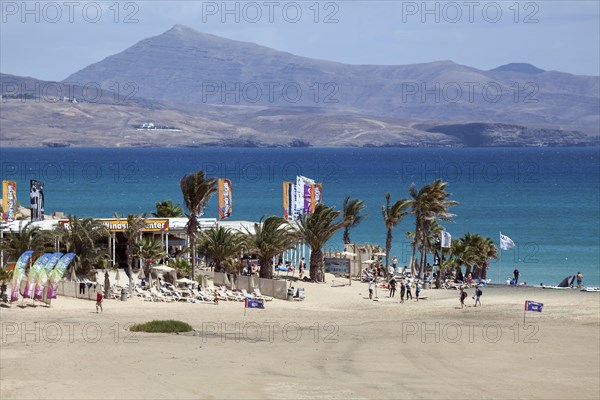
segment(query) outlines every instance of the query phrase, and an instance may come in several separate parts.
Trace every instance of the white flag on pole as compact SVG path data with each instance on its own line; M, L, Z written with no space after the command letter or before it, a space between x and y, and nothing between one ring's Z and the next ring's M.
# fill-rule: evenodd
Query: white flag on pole
M444 248L450 248L451 246L451 235L450 233L446 231L442 231L441 236L441 247Z
M500 233L500 249L503 250L507 250L515 247L515 244L513 240L507 236Z

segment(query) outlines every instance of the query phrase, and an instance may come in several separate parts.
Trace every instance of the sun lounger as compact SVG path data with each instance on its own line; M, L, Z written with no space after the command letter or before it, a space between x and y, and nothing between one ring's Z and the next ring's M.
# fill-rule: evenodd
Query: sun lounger
M113 299L119 300L121 295L121 289L114 286L110 288L109 293L109 297Z
M244 289L242 289L242 293L244 297L244 298L248 298L251 299L255 298L255 296L251 294L250 294Z
M343 287L348 285L348 282L344 280L345 281L336 281L335 279L333 280L332 281L332 287Z
M142 289L138 287L135 287L133 291L136 296L140 297L145 301L151 301L153 302L154 300L150 292Z
M244 301L245 298L242 293L238 292L235 292L230 290L226 290L225 292L229 299L233 300L234 301Z
M204 291L195 289L191 289L191 291L193 298L202 302L208 302L212 303L214 300L214 296L210 295Z
M151 288L151 294L155 300L155 301L172 302L173 300L172 296L171 298L170 298L164 295L158 291L154 288Z

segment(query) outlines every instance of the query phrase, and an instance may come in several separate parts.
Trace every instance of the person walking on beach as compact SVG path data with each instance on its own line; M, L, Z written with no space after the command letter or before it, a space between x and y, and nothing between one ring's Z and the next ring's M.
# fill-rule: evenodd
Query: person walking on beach
M478 303L480 307L481 305L480 298L482 294L482 290L481 290L480 286L477 286L475 293L474 300L475 298L475 303L474 307L478 307L477 306Z
M415 293L416 300L417 302L419 301L419 297L421 289L421 287L419 283L416 284Z
M299 269L299 278L302 279L304 274L305 264L305 259L306 258L302 257L298 267Z
M373 297L374 282L374 278L372 278L369 282L368 284L369 298L370 299L374 298Z
M519 275L520 273L518 269L516 267L514 271L513 270L514 285L517 286L518 284Z
M582 276L581 272L578 272L576 276L577 282L577 288L581 289L582 285L582 281L583 275Z
M103 312L102 304L103 302L103 296L101 291L98 291L97 294L96 311L98 314L99 310L102 312Z
M395 296L397 281L392 276L392 278L389 282L390 297L392 298Z
M401 303L404 303L404 297L406 288L404 280L401 280L400 289Z
M460 290L460 292L459 297L461 305L461 308L464 308L465 304L464 303L465 298L466 300L467 294L463 287L461 285Z
M406 285L406 299L407 301L410 297L411 301L413 298L411 291L411 283L409 280Z

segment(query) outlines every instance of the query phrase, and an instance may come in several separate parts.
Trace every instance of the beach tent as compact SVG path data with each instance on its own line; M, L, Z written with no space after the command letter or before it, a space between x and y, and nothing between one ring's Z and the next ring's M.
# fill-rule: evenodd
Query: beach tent
M562 280L557 286L560 287L569 287L573 286L574 280L575 280L575 276L574 275L570 275Z

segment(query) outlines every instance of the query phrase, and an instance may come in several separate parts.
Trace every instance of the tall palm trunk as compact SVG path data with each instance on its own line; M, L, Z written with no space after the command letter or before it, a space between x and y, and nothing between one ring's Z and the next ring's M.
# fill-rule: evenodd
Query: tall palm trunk
M465 278L466 280L466 278L472 271L472 267L470 265L466 265Z
M259 259L259 263L260 267L259 276L261 278L272 279L273 275L273 271L272 260L270 259Z
M324 272L323 257L323 253L320 248L318 249L312 249L310 259L310 272L309 274L311 279L317 282L324 282Z
M196 258L196 239L195 234L191 234L193 235L189 235L190 252L191 256L191 280L195 281Z
M412 242L412 253L410 261L411 276L415 276L415 270L414 266L416 257L417 246L416 237Z
M133 260L133 245L129 245L131 246L128 246L126 251L127 263L127 272L129 280L129 284L130 290L133 289L133 274L132 270Z
M386 237L386 267L385 272L387 277L389 278L389 262L390 252L392 244L392 238L393 240L392 234L392 230L388 229Z

